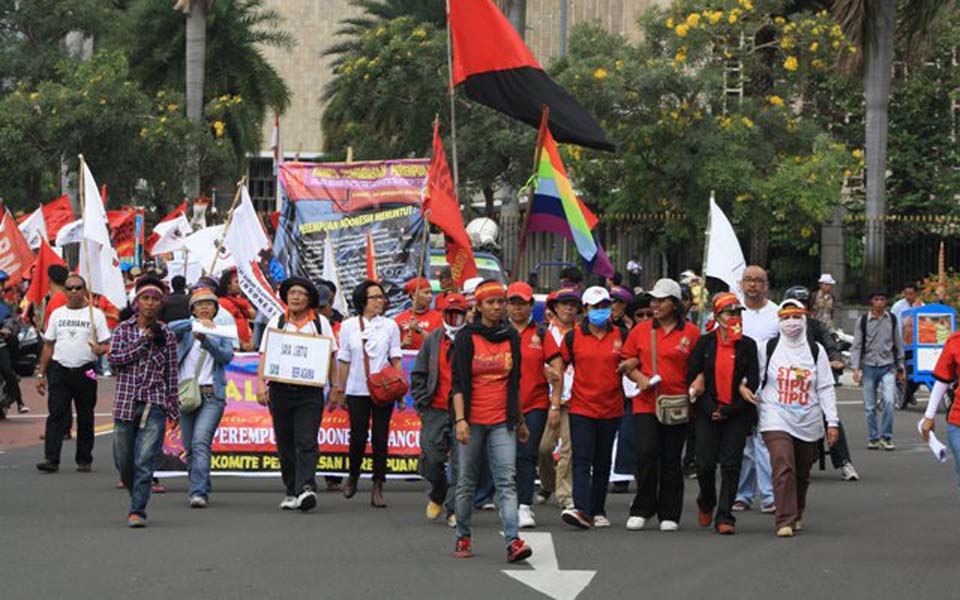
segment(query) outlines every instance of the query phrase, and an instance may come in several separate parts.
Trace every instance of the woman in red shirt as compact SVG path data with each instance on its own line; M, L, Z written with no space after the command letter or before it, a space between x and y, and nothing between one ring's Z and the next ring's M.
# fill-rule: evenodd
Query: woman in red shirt
M697 327L684 319L680 285L672 279L660 279L650 293L654 319L637 325L630 334L621 354L620 371L627 374L642 390L634 399L633 406L637 460L637 492L630 509L626 528L639 531L654 514L658 516L661 532L678 530L682 507L684 479L681 464L681 456L687 433L687 423L666 425L660 422L656 414L657 397L687 394L687 360L700 335ZM654 365L654 345L656 369Z
M507 548L507 559L511 562L523 560L532 555L532 549L519 538L515 478L517 440L524 444L529 437L521 412L519 389L521 361L520 338L516 330L503 320L506 302L506 288L499 281L487 280L480 284L474 293L479 317L458 333L454 342L452 402L460 467L456 495L457 536L454 557L462 558L472 557L470 522L474 503L474 496L484 456L488 462L493 476Z
M256 317L256 312L248 300L244 297L239 285L237 272L236 268L231 268L222 274L216 291L221 307L231 314L236 323L241 350L246 351L251 351L255 349L249 321Z
M549 357L553 369L560 373L571 363L575 365L570 401L568 407L571 434L574 507L563 509L561 517L568 525L584 529L591 527L610 527L610 522L604 513L615 436L624 411L624 398L621 375L618 370L623 343L627 337L626 330L614 325L611 319L611 297L605 288L596 286L586 289L582 296L582 303L586 311L585 320L566 334L559 348L559 353ZM556 429L560 425L561 386L554 386L549 422L551 428Z
M756 420L756 408L741 389L753 390L758 388L758 363L756 342L743 334L741 314L743 308L735 294L727 292L716 295L713 301L713 316L716 327L713 331L700 337L688 361L688 379L691 383L690 391L691 399L695 398L694 417L697 475L700 492L698 499L698 522L701 527L708 527L713 523L718 534L735 534L735 519L731 510L736 497L747 432ZM721 472L719 503L716 488L716 466L719 461Z

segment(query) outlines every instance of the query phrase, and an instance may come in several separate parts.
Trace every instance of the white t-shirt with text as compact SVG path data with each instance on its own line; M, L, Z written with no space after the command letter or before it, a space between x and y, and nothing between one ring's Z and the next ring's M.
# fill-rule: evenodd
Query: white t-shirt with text
M91 309L87 307L72 309L67 306L61 306L53 311L50 315L47 328L43 335L44 341L55 343L52 359L62 366L69 368L77 368L98 360L90 346L92 338L91 317ZM111 336L104 313L95 306L92 310L94 326L98 343L102 344L108 341Z

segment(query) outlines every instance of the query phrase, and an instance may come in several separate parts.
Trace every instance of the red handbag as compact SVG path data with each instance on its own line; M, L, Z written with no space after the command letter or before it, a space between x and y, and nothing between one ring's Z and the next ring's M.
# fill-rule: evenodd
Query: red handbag
M365 342L361 338L361 345L363 352L364 366L368 389L372 402L380 407L387 407L404 398L410 385L403 373L388 363L384 368L375 373L370 373L369 357L365 347ZM363 316L358 316L361 333L364 331Z

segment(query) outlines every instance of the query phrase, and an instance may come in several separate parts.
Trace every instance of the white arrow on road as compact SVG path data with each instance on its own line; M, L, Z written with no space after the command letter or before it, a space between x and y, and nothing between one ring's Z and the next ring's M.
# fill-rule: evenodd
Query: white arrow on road
M524 532L523 538L533 550L531 558L526 561L533 569L529 570L502 570L504 574L522 583L555 600L574 600L589 584L597 572L592 570L560 570L551 534L542 532Z

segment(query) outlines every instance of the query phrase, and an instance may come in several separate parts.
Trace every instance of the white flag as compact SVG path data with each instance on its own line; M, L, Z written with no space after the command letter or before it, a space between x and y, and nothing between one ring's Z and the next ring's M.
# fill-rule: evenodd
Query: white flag
M188 263L198 262L206 272L210 270L217 252L217 246L223 235L224 225L218 225L200 229L183 239L182 248L188 251ZM224 270L235 266L233 258L228 252L224 251L220 255L211 274L215 276Z
M83 226L82 218L75 221L63 226L58 232L55 242L55 246L62 248L64 246L73 243L78 243L82 240Z
M42 206L33 212L29 217L19 224L19 229L32 250L35 250L39 248L43 239L49 241L46 225L43 215Z
M273 258L272 246L264 230L245 185L241 191L241 200L234 210L229 229L225 232L224 245L237 266L239 286L246 297L268 319L283 312L284 307L274 290L269 278L269 265Z
M83 163L84 214L82 216L82 236L78 266L78 270L87 282L92 292L104 296L120 310L127 305L127 295L117 253L111 244L106 214L100 194L95 181L87 166Z
M180 214L176 218L158 223L154 228L153 233L148 240L148 245L152 239L155 240L150 248L150 254L153 256L169 253L182 248L185 238L193 232L192 228L189 221L184 214Z
M741 247L731 224L723 212L711 196L710 203L710 213L709 244L707 251L707 262L705 270L705 276L715 277L725 282L729 287L730 291L734 293L742 300L743 296L740 284L745 266L745 261Z
M337 291L333 299L333 308L340 312L345 317L348 313L347 304L343 292L338 272L331 238L328 233L325 240L322 277L326 280L330 281L336 286Z

